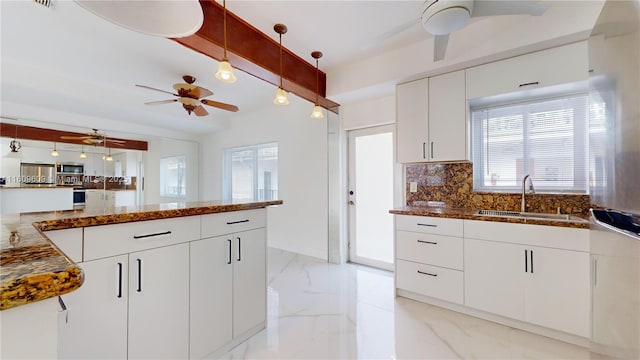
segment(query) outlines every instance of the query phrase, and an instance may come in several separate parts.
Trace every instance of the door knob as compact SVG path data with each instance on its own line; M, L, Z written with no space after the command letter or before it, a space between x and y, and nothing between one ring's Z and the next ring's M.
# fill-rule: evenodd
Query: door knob
M355 204L353 200L352 202L350 199L349 204L350 205L354 205Z

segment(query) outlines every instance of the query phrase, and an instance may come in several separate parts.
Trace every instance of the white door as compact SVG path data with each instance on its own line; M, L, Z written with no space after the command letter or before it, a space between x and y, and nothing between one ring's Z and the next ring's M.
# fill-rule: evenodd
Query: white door
M148 358L161 359L183 359L188 357L189 349L189 243L175 245L133 253L129 255L129 310L128 359Z
M195 359L204 358L232 340L232 302L233 236L231 235L211 238L192 242L190 246L190 280L191 284L190 297L190 358Z
M58 334L58 359L123 359L127 357L127 335L128 259L127 254L78 264L84 271L85 281L79 289L61 297L67 308L67 315L59 319Z
M390 270L393 270L393 234L394 230L393 217L389 212L393 207L395 159L394 148L394 129L392 125L349 131L349 205L350 210L349 225L350 229L349 244L349 261Z
M253 230L233 234L233 249L232 254L234 263L233 268L233 334L234 338L257 326L266 321L266 235L264 227Z

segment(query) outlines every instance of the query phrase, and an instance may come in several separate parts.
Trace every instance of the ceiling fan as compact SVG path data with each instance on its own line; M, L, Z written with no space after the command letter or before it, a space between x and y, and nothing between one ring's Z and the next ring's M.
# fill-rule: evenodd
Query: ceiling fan
M71 140L81 140L83 143L96 146L107 142L115 144L113 145L123 146L126 141L108 138L107 136L103 134L98 132L98 129L93 129L92 128L93 132L89 132L86 136L60 136L60 139Z
M213 92L207 89L193 84L196 80L195 77L188 75L184 75L183 79L186 83L177 83L173 85L173 89L178 92L175 93L143 85L136 84L135 86L170 94L178 98L151 102L144 103L147 105L156 105L176 102L180 102L189 115L193 112L197 116L205 116L209 114L201 104L206 105L224 110L235 112L239 110L237 106L202 98L213 95Z
M444 59L449 38L451 33L464 27L471 18L488 16L509 15L524 15L541 16L551 5L543 4L530 0L425 0L422 7L420 22L425 30L434 35L434 62ZM415 20L403 24L381 35L376 42L392 37L412 27L417 22Z

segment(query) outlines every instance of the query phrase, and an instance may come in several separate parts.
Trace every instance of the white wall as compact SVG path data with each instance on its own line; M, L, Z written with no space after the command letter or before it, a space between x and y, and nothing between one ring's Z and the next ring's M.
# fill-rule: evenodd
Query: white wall
M148 150L144 161L145 165L144 176L144 202L147 204L152 204L181 201L198 201L200 195L199 190L199 143L191 141L168 139L155 139L148 142ZM179 156L184 154L186 158L186 172L185 176L186 184L186 200L178 200L174 198L165 198L160 196L160 159L168 157Z
M328 247L327 242L328 237L327 142L327 125L325 120L314 120L309 117L313 104L290 94L290 104L285 107L270 105L257 112L249 113L240 113L230 121L230 128L202 137L201 142L201 200L218 200L222 198L222 162L223 150L227 148L271 142L278 142L279 151L278 168L278 182L279 196L284 205L268 209L268 242L270 246L327 260Z
M340 116L342 129L346 130L350 130L367 127L395 123L396 115L396 100L395 95L386 96L369 100L362 101L341 106L340 111Z

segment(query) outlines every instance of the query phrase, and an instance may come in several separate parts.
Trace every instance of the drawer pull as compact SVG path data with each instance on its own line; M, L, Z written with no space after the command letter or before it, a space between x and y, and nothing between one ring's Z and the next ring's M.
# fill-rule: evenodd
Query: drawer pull
M137 275L138 279L138 283L136 291L138 292L142 292L142 260L138 258L137 260L136 258L137 263L138 273Z
M228 259L227 264L231 264L232 262L232 241L231 239L227 239L228 243Z
M122 279L123 271L123 264L120 262L117 263L118 267L118 285L117 298L122 298L122 289L123 283L122 284L123 277Z
M163 231L165 232L154 233L150 234L136 235L133 236L134 239L142 239L159 236L168 235L172 233L171 231Z
M236 221L226 222L227 225L230 225L242 223L246 223L250 221L249 219L244 219L246 220L242 220Z
M439 243L435 242L421 240L417 240L417 242L427 244L437 245Z
M236 238L238 242L238 252L237 261L241 261L241 238L239 237Z
M537 82L532 82L520 84L519 87L522 87L534 85L538 85L540 83L536 81Z
M418 226L435 227L434 228L438 226L439 225L429 224L417 223Z
M417 269L417 273L430 276L435 277L439 276L438 275L438 274L431 273L425 272L418 270Z

